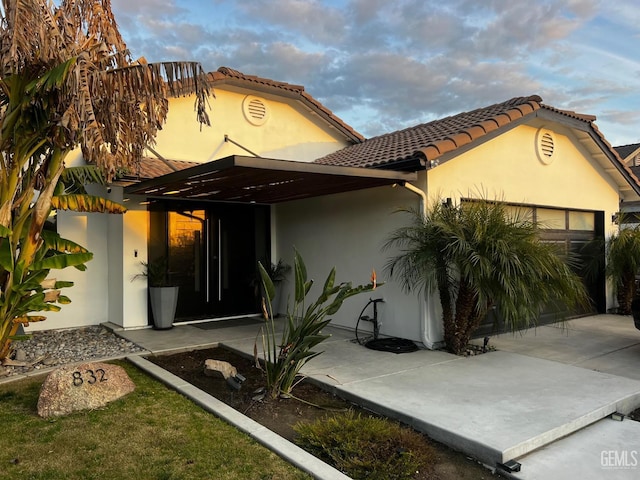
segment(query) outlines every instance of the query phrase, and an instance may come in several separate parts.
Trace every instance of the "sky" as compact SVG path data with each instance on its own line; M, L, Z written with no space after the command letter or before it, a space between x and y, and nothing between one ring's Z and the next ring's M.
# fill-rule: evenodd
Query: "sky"
M117 23L134 59L143 56L150 62L191 59L200 62L207 72L225 65L244 73L304 86L306 91L367 138L523 96L540 95L546 105L596 116L599 129L613 146L640 142L640 3L636 0L228 0L111 0Z

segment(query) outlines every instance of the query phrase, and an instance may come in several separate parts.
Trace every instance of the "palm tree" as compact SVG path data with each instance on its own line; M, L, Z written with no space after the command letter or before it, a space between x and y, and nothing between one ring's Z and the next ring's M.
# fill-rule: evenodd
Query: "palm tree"
M50 269L71 266L82 268L91 255L86 249L42 231L53 208L78 208L84 211L124 211L115 205L94 197L74 195L64 188L65 157L79 146L86 161L100 170L108 183L119 169L134 165L139 161L145 148L153 143L155 135L165 120L168 108L167 96L195 92L197 117L201 123L209 123L205 109L208 90L200 65L192 62L148 64L142 59L133 61L119 32L108 0L61 0L58 6L47 0L3 0L0 15L0 193L0 360L8 354L10 340L21 324L44 319L29 313L60 309L54 304L69 301L58 292L69 282L44 281Z
M610 237L606 243L606 274L613 282L616 292L618 307L618 314L627 315L631 314L631 304L636 296L636 277L640 272L640 226L635 227L624 227L620 229L618 233Z
M386 267L392 278L399 279L405 291L419 290L426 295L437 291L443 311L444 336L445 344L451 352L458 354L463 352L474 332L492 308L496 308L506 326L513 331L536 324L542 308L551 302L559 301L571 307L587 303L586 290L581 280L556 253L553 246L540 241L535 223L510 212L503 202L480 200L452 206L438 202L426 213L405 209L412 217L411 225L393 231L384 248L394 248L401 253L390 259Z

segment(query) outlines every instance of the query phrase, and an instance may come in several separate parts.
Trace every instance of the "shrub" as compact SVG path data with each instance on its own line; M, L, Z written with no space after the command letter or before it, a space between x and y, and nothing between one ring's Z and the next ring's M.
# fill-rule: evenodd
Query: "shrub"
M422 435L387 419L371 416L366 416L350 411L346 413L325 418L312 423L298 423L293 427L297 433L296 443L306 450L354 479L383 480L413 479L417 471L431 468L435 460L435 453Z

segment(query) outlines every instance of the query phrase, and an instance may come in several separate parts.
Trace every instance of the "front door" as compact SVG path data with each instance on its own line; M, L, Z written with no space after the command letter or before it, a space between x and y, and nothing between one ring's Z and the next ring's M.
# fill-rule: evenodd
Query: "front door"
M201 319L234 316L259 312L258 296L256 290L257 261L267 259L269 248L268 221L269 207L250 205L216 204L205 205L191 203L167 202L151 214L151 226L150 259L166 255L171 283L180 287L176 315L176 322Z

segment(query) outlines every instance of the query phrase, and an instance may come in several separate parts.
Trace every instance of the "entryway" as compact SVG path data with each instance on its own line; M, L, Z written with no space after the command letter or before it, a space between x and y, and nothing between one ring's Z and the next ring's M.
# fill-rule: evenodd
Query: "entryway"
M256 282L257 262L269 260L269 207L262 205L183 201L158 201L150 210L150 225L149 258L154 259L166 256L169 270L169 282L180 287L176 315L176 323L196 320L237 316L259 312L259 299Z

